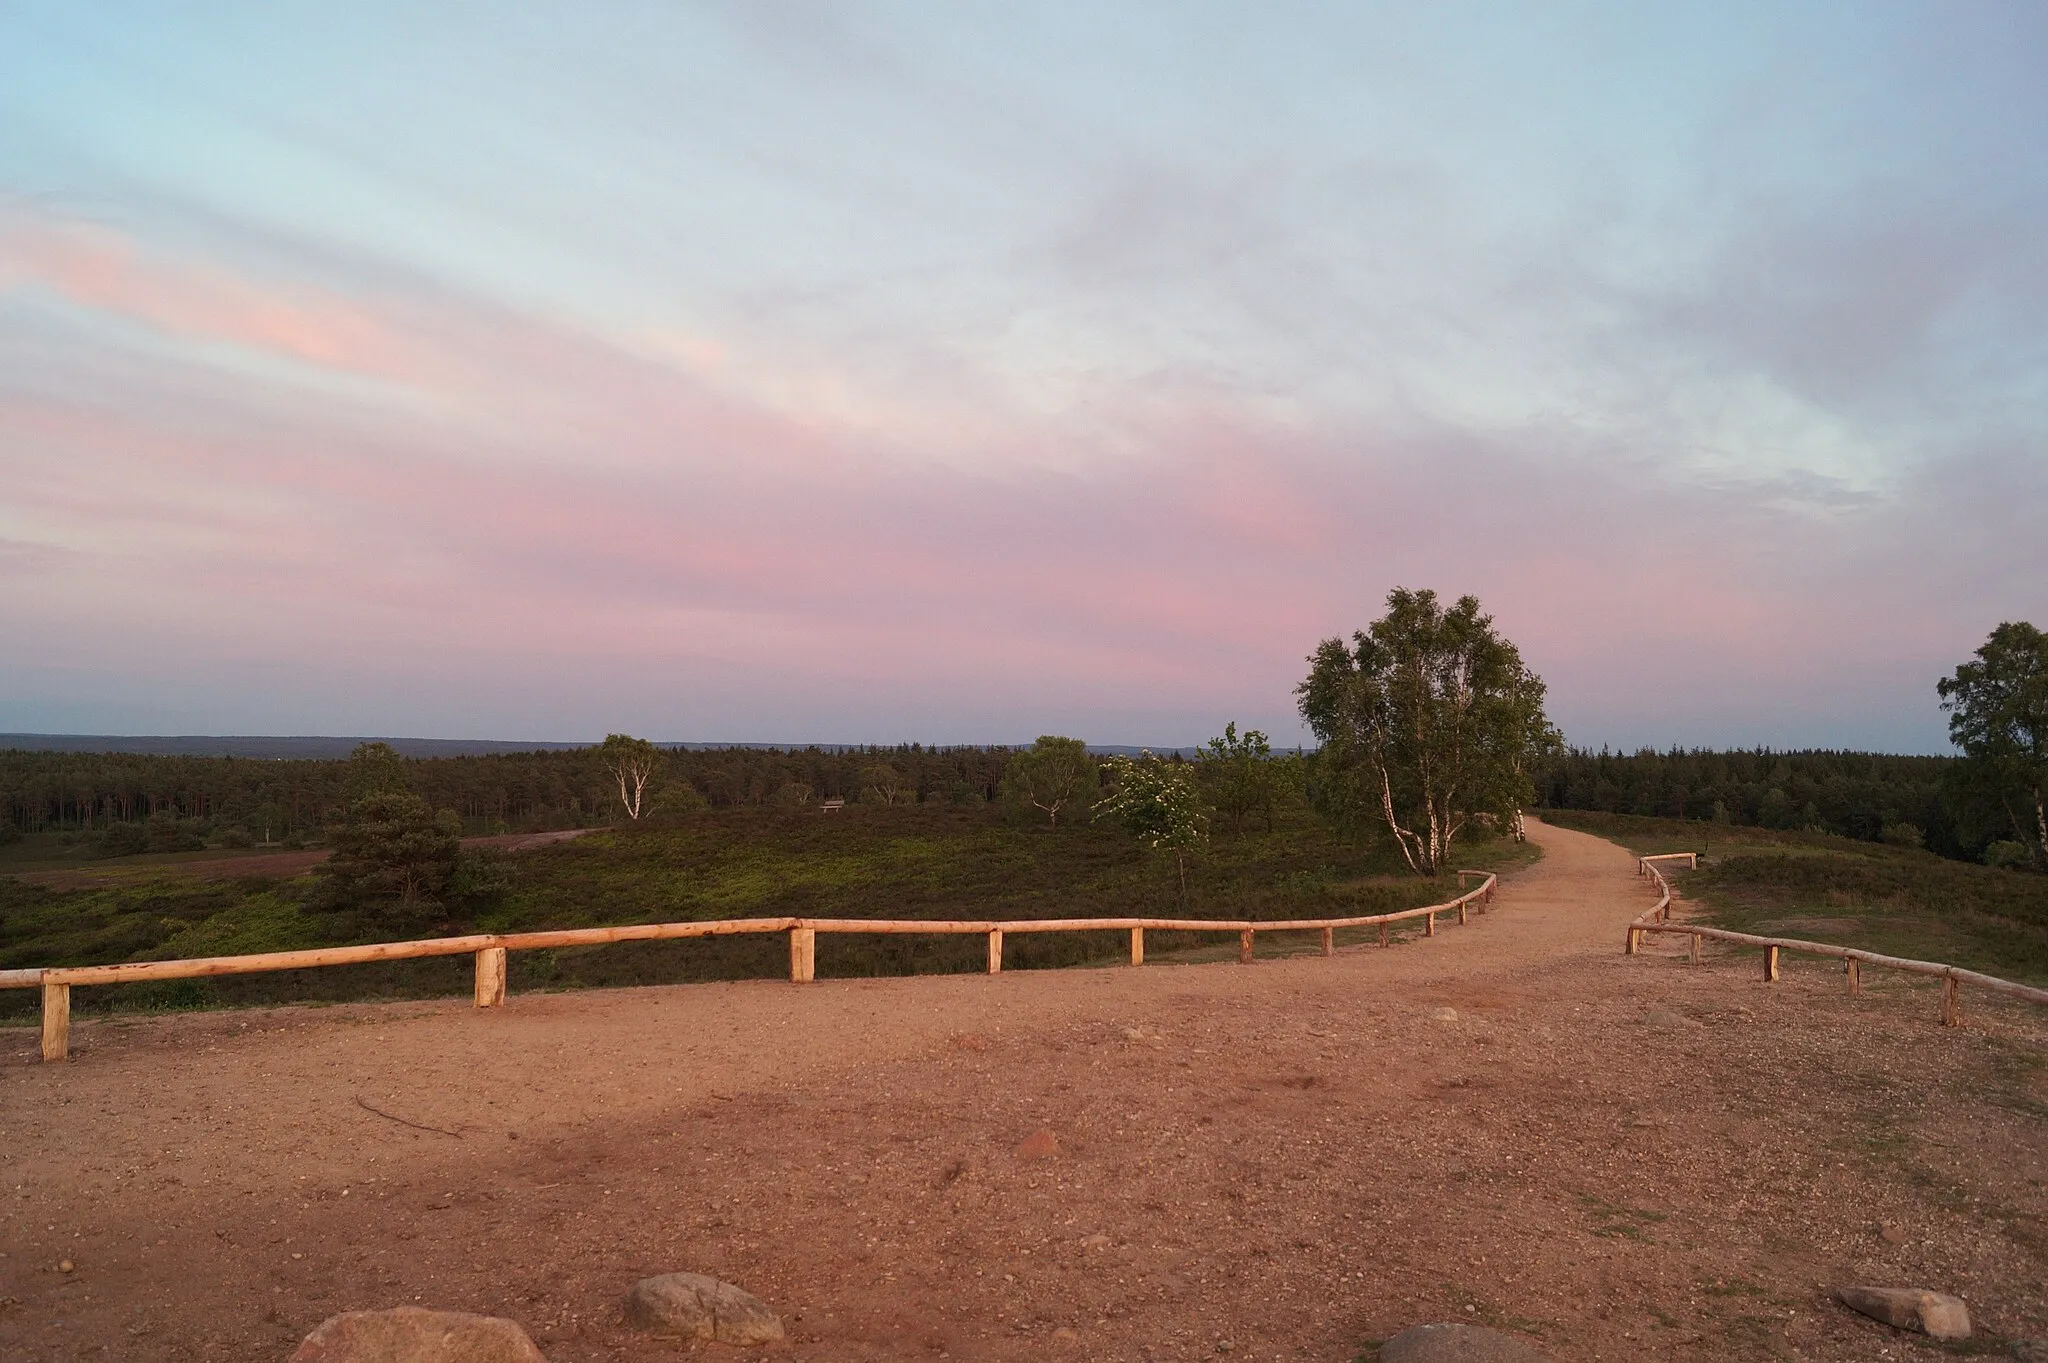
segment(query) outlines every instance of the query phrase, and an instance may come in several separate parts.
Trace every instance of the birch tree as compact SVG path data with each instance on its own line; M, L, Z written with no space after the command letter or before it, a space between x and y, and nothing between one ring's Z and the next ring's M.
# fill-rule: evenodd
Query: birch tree
M1397 588L1387 596L1387 613L1351 639L1326 639L1310 657L1311 673L1296 689L1300 712L1321 743L1312 795L1326 813L1384 822L1412 871L1433 877L1448 867L1454 842L1475 816L1487 814L1508 830L1519 829L1522 808L1534 798L1530 772L1534 759L1559 741L1544 715L1545 684L1525 667L1515 646L1499 635L1475 598L1467 595L1446 610L1433 591Z
M629 819L638 820L644 811L646 787L662 766L663 754L651 742L621 734L609 734L597 751L603 767L616 784L620 802Z
M1061 812L1091 805L1100 788L1100 769L1082 739L1044 735L1030 747L1011 754L1005 769L1002 785L1003 793L1047 814L1051 826L1056 828Z

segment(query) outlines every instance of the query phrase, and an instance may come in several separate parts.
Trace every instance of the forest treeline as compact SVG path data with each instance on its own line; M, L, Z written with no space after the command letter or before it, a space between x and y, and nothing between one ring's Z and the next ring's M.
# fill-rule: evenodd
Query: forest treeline
M351 802L349 761L10 751L0 752L0 836L64 831L96 839L111 854L188 849L206 841L301 843L316 838ZM1011 750L1003 747L933 747L910 745L842 749L675 749L664 752L660 783L652 793L656 813L698 807L795 806L831 798L888 803L943 801L971 804L996 798ZM471 832L534 831L607 823L619 812L615 781L595 749L404 760L406 786L436 809L453 809Z
M1537 807L1717 821L1739 826L1827 832L1864 840L1922 845L1944 856L1976 860L1986 839L1959 825L1945 791L1959 759L1815 750L1644 750L1628 754L1569 749L1544 759L1534 773ZM0 839L27 833L72 832L104 856L261 842L295 846L318 840L349 804L349 761L9 751L0 751ZM873 803L979 803L999 798L1012 748L909 745L891 747L668 749L650 803L654 814L679 814L692 808L799 807L831 799ZM616 781L595 748L404 760L406 786L436 809L454 809L471 833L538 831L615 822L620 816Z
M1537 806L1714 821L1744 826L1823 831L1870 841L1915 839L1945 856L1973 859L1982 851L1962 837L1944 799L1943 783L1957 759L1825 751L1759 751L1646 750L1630 754L1569 750L1545 760L1535 774ZM349 804L347 760L280 760L0 751L0 828L22 833L69 832L96 838L110 855L242 839L297 845L317 838ZM858 749L667 749L651 803L657 815L699 807L797 807L835 798L856 802L973 804L996 799L1015 750L1005 747L938 747L912 744ZM406 785L436 809L454 809L471 832L535 831L612 822L619 817L616 783L594 749L405 760Z
M1960 759L1822 750L1672 750L1625 754L1570 749L1546 759L1535 775L1538 807L1720 822L1740 826L1821 832L1863 840L1923 846L1949 858L1978 859L1988 838L1967 838L1953 812L1947 788Z

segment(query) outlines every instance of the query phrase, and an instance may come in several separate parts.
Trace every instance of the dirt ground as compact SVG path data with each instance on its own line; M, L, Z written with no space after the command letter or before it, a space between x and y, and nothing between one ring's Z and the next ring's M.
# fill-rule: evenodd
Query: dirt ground
M554 1363L667 1359L679 1348L627 1332L617 1302L638 1276L707 1271L744 1285L783 1312L792 1336L769 1359L1355 1359L1409 1323L1470 1319L1528 1331L1557 1359L1908 1359L1946 1351L1844 1312L1825 1293L1841 1280L1936 1287L1967 1298L1987 1345L2048 1332L2048 1017L1965 993L1966 1027L1940 1028L1934 993L1879 976L1851 1001L1833 970L1792 961L1782 983L1764 984L1755 957L1622 956L1623 924L1650 900L1628 854L1589 836L1535 825L1546 859L1505 884L1491 913L1426 940L1271 961L792 985L776 981L514 998L503 1012L437 1002L88 1022L74 1027L72 1063L36 1064L30 1031L0 1033L0 1359L284 1360L302 1333L338 1310L418 1303L519 1318ZM1015 1147L1042 1127L1057 1135L1057 1155L1026 1160Z

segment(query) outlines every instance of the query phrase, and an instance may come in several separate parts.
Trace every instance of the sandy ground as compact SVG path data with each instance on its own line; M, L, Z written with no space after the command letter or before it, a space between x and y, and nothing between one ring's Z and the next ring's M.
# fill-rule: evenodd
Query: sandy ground
M1622 956L1623 924L1650 899L1627 854L1593 837L1537 825L1546 859L1504 885L1493 912L1429 940L1272 961L793 985L775 981L516 998L500 1013L441 1003L283 1010L79 1024L71 1064L35 1064L29 1031L0 1033L0 1359L283 1360L303 1332L337 1310L417 1303L517 1317L556 1363L671 1358L678 1348L624 1330L617 1299L638 1276L688 1268L733 1279L781 1309L793 1335L770 1359L1354 1359L1406 1324L1460 1318L1527 1330L1557 1359L1934 1358L1944 1351L1832 1306L1825 1288L1844 1279L1930 1286L1963 1294L1991 1340L2048 1334L2048 1017L1967 995L1968 1026L1941 1029L1933 992L1882 977L1851 1001L1834 971L1795 962L1770 986L1751 957ZM1014 1147L1042 1127L1058 1136L1057 1156L1025 1160Z

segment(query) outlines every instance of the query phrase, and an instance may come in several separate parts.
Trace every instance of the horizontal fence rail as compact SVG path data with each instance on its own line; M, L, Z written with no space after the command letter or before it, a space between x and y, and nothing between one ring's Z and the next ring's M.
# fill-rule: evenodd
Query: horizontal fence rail
M1638 875L1650 877L1660 890L1659 901L1628 925L1625 954L1638 954L1647 933L1682 935L1690 937L1690 960L1701 962L1703 941L1710 940L1763 948L1763 979L1776 982L1780 977L1780 952L1789 950L1844 961L1849 995L1861 995L1861 967L1868 965L1942 979L1942 1024L1955 1027L1961 1023L1960 986L1964 984L2038 1004L2048 1004L2048 990L2015 982L1948 964L1889 956L1870 951L1798 939L1767 936L1670 921L1671 885L1656 862L1682 859L1697 868L1697 852L1655 854L1638 859Z
M789 934L791 982L809 982L815 979L817 934L980 935L987 939L987 973L1001 973L1006 935L1086 931L1128 931L1130 965L1143 965L1146 931L1235 933L1239 939L1239 962L1250 963L1258 933L1320 931L1323 955L1333 955L1336 930L1378 925L1380 946L1388 946L1391 923L1424 918L1426 936L1436 936L1437 915L1455 913L1460 924L1491 902L1498 879L1494 872L1458 871L1460 896L1445 902L1381 914L1294 920L1228 920L1149 917L1017 920L882 920L779 917L648 924L453 937L232 956L0 971L0 988L41 988L41 1057L49 1062L67 1058L72 987L126 984L461 955L474 956L476 1008L499 1007L505 1002L507 956L512 951L598 946L623 942L756 934ZM1467 880L1476 876L1481 883L1466 891Z

